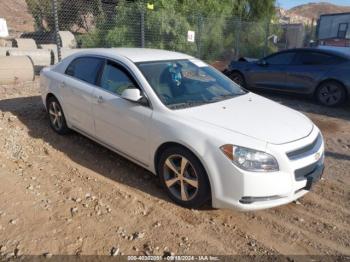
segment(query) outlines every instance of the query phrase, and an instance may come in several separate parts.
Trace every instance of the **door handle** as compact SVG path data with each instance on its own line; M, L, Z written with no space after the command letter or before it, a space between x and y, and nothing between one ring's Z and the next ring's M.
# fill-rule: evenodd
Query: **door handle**
M102 96L98 96L96 97L97 99L98 104L99 103L103 103L104 101L103 97Z

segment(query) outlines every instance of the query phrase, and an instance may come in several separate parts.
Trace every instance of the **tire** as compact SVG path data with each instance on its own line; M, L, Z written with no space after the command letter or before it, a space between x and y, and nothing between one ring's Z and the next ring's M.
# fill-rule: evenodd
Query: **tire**
M346 92L342 84L339 83L335 81L328 81L323 83L318 87L316 91L315 96L318 102L319 103L323 105L331 107L335 107L340 105L344 103L346 99Z
M244 77L241 73L237 71L233 71L230 75L229 73L229 78L237 84L244 88L246 88L246 82Z
M179 146L174 146L164 150L159 159L157 167L157 171L161 183L170 198L179 205L188 208L198 208L205 204L210 198L210 187L206 171L196 156L188 150Z
M47 101L47 111L50 123L51 128L57 133L61 135L67 134L70 130L67 126L65 116L61 106L57 99L54 97L49 97Z

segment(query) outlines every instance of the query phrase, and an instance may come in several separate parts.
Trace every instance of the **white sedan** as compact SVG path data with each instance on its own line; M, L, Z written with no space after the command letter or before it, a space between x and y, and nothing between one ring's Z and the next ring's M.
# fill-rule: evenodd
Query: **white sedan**
M243 89L221 73L202 61L184 54L160 50L124 48L116 49L94 49L79 52L64 59L56 65L43 69L40 80L43 103L47 110L51 126L58 134L66 134L71 128L138 164L159 177L167 193L172 200L185 207L196 208L210 200L214 208L234 208L242 210L254 210L272 207L288 203L304 195L321 176L324 168L324 142L319 129L303 114L276 103Z

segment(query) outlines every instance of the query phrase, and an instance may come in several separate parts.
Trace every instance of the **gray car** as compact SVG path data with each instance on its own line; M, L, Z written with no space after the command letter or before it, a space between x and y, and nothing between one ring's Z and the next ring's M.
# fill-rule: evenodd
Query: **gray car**
M301 49L292 49L275 53L259 60L251 60L242 58L238 61L232 61L224 73L237 83L246 88L271 90L281 92L286 92L302 94L312 96L320 103L327 106L337 106L343 103L349 98L350 92L350 56L339 52L312 48L303 48Z

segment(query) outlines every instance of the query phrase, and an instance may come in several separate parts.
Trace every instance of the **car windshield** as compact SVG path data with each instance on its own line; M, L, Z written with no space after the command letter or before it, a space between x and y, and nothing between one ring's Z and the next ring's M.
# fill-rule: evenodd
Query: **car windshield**
M191 60L181 60L150 62L142 62L137 64L139 68L147 80L162 102L171 109L176 109L196 106L204 104L217 102L235 97L246 93L246 91L218 71L199 60L195 59Z

